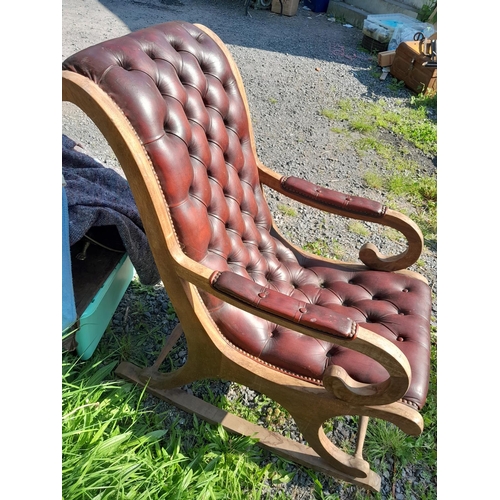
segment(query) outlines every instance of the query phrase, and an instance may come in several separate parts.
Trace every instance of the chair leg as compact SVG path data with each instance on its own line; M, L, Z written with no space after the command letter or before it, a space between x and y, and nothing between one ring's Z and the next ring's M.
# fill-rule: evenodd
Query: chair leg
M368 425L369 417L362 415L364 416L360 416L358 428L358 431L356 444L355 457L359 458L363 458L362 454L364 443L366 437L367 425Z
M179 322L167 339L159 355L151 366L141 368L129 362L122 362L115 371L118 376L127 379L132 380L144 386L166 389L181 387L200 379L213 377L216 374L206 370L206 366L195 362L195 356L189 355L185 364L172 372L165 373L159 372L159 368L172 349L180 338L183 333L183 328Z
M151 368L157 371L162 363L180 338L183 332L182 327L180 323L178 323L168 338L159 355L155 361Z
M294 419L300 431L307 442L326 462L339 471L352 477L361 478L371 478L378 475L371 470L369 463L362 458L362 454L357 449L355 455L351 455L343 451L334 444L325 434L323 428L323 422L318 419L313 423L310 418L306 421L298 417L294 416ZM363 424L362 429L366 433L365 420L362 420ZM358 432L358 445L360 435ZM364 442L364 435L362 439Z

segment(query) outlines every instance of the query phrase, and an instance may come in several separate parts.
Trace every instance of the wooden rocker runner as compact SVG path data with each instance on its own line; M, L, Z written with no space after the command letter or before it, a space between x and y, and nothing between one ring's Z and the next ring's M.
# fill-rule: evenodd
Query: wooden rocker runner
M205 26L171 21L104 42L73 55L63 63L63 99L77 105L93 120L113 149L131 186L161 278L181 323L169 337L159 358L151 367L143 368L124 362L117 369L117 375L146 386L149 392L230 431L258 437L261 445L286 458L342 480L376 491L380 490L380 478L363 458L362 451L369 416L390 421L410 435L418 435L424 427L419 411L426 401L430 364L430 289L422 275L406 270L418 259L424 245L420 229L407 217L371 200L332 191L295 177L284 177L264 165L257 157L247 100L239 70L223 42ZM347 263L311 255L290 243L277 231L263 193L263 184L295 200L337 215L381 224L399 230L407 239L407 249L399 255L383 256L372 243L364 245L359 252L360 263ZM178 389L184 385L208 377L237 382L267 395L288 410L309 446L287 439L221 410ZM326 420L343 415L361 416L355 455L343 452L326 437L322 425ZM182 332L186 337L189 352L186 364L172 373L159 372L159 367Z

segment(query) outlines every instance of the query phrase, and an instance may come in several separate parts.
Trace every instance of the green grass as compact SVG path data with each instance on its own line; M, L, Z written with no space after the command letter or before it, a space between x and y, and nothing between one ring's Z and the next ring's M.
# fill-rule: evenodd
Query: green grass
M321 109L320 114L331 120L346 122L347 129L363 132L373 132L379 129L385 129L400 136L425 153L437 154L437 123L427 116L427 109L434 106L433 97L427 98L421 97L409 100L409 105L402 105L391 108L388 103L382 99L375 101L368 101L349 99L339 100L334 109Z
M282 203L278 205L278 210L283 213L283 214L288 216L295 217L297 216L297 210L293 207L291 207Z
M368 187L387 193L387 205L399 211L406 212L403 202L410 203L413 207L411 218L421 227L426 245L431 248L436 248L437 230L437 176L422 174L417 163L409 158L409 148L414 147L429 155L437 155L437 122L430 117L437 108L437 94L413 96L405 102L400 100L391 106L384 100L372 101L345 99L338 101L335 107L322 109L319 113L335 123L329 127L332 132L346 134L350 132L358 134L352 140L353 147L362 159L369 152L374 153L384 167L373 169L368 166L364 174L364 179ZM389 132L401 140L389 142L381 132Z
M340 259L344 256L344 251L341 246L337 241L327 242L321 239L316 239L307 243L303 246L304 250L316 255L323 256L329 258L336 259Z
M431 338L431 373L427 401L421 413L424 421L424 432L417 437L408 436L395 426L385 421L372 420L368 428L364 451L370 462L392 463L391 473L394 482L401 477L402 469L410 464L420 463L422 474L427 474L429 478L436 474L437 462L437 337L433 334ZM407 495L411 492L419 498L436 498L436 485L430 480L425 488L422 484L415 486L411 484L407 484Z
M361 236L365 236L365 237L370 235L370 231L366 226L366 225L359 221L354 220L354 221L349 222L348 227L348 229L352 232Z
M262 464L263 452L251 438L229 435L222 427L201 423L194 417L191 429L182 431L176 420L164 429L164 415L144 406L144 392L121 380L115 380L111 374L117 362L75 363L70 355L63 357L62 398L63 402L62 441L62 495L64 500L82 499L216 499L221 498L242 499L261 499L269 485L289 482L292 476L279 464Z

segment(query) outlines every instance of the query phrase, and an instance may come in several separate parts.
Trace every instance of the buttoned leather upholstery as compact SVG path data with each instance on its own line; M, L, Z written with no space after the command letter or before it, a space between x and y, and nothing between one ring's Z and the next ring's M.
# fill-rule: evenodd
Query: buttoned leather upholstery
M412 381L404 401L418 409L423 405L427 396L429 365L429 322L431 306L430 290L426 284L407 275L370 270L347 271L344 267L301 255L273 232L271 214L263 196L256 160L253 153L246 109L228 60L215 42L197 27L183 22L169 22L93 46L70 57L63 64L63 68L86 75L100 86L121 108L135 129L150 157L165 196L180 244L188 256L216 271L231 271L258 284L309 304L323 306L340 313L395 343L407 357L412 369ZM331 364L342 366L356 380L367 383L380 382L387 377L386 371L370 358L346 348L307 336L252 315L203 292L203 300L224 337L237 348L261 362L320 385L324 369ZM365 208L375 213L383 213L384 207L371 203ZM289 189L305 188L291 179Z

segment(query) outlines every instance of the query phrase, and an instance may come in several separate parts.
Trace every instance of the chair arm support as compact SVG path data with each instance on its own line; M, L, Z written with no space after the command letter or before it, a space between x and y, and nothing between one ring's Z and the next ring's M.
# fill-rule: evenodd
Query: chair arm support
M407 241L407 248L400 254L389 256L383 255L373 243L364 244L359 253L359 258L368 268L385 271L396 271L408 268L415 263L420 256L424 246L423 236L419 227L410 218L375 201L366 198L353 196L319 186L308 181L291 176L286 178L259 163L261 182L278 192L299 202L327 212L346 217L375 223L391 227L402 233Z
M211 279L211 283L214 288L237 299L257 308L271 313L293 322L322 332L337 338L351 339L355 337L358 325L352 320L325 307L301 301L266 287L230 271L214 272Z
M359 257L362 262L371 269L387 271L395 271L408 268L420 257L424 245L423 236L420 229L410 218L379 203L366 198L351 196L326 188L318 186L308 181L294 177L281 177L280 182L284 194L288 194L298 201L332 213L346 217L354 218L377 223L391 227L401 232L407 240L407 248L400 254L392 256L386 256L380 253L377 247L371 243L364 244L359 253Z
M382 218L386 211L386 207L380 203L366 198L348 195L334 190L322 187L308 181L292 176L281 178L281 184L284 190L289 193L293 193L299 197L314 201L332 209L343 212L348 215L352 215L365 216L373 218Z
M306 328L296 328L302 333L335 343L362 353L379 362L389 373L389 378L379 384L363 384L352 379L342 367L332 365L326 368L323 378L324 387L336 397L351 404L376 405L389 404L399 400L406 394L411 380L411 370L408 360L399 348L386 339L360 326L351 319L322 306L306 303L267 288L230 271L214 272L210 280L212 288L219 292L251 307L246 309L260 316L265 312L273 315L272 320L279 324L284 324L283 319Z

